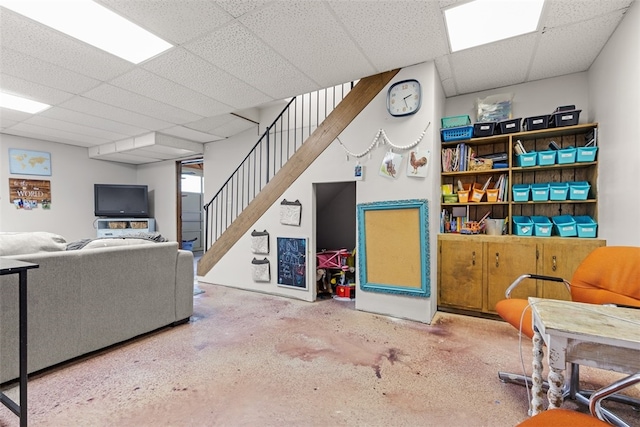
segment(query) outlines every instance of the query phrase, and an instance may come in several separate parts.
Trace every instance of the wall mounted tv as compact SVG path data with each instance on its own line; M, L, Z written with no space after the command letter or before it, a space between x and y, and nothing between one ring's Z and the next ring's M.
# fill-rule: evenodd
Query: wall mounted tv
M129 217L136 218L149 217L148 204L148 189L147 185L131 185L109 184L94 184L94 210L95 216L102 217Z

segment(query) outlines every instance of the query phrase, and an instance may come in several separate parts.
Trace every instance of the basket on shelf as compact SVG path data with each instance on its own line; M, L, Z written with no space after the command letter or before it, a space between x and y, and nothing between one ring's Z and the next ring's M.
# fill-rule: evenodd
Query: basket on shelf
M470 160L468 170L471 171L482 171L489 170L493 168L493 161L490 159L476 158Z
M108 224L109 229L125 229L127 225L127 222L125 221L109 221Z
M131 221L130 223L130 227L134 229L143 229L147 228L148 224L146 221Z

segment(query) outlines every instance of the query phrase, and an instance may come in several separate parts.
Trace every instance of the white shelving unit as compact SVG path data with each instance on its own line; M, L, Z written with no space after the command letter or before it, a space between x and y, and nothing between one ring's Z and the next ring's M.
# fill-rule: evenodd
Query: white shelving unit
M113 237L129 235L139 233L155 232L155 220L152 218L99 218L97 221L97 237Z

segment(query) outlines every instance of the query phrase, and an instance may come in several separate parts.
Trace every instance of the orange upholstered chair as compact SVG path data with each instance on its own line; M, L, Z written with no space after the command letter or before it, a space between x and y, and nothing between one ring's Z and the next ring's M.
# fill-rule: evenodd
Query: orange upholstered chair
M625 388L640 382L640 373L636 373L617 381L610 385L595 391L591 396L589 400L589 407L591 415L565 409L555 409L544 411L520 423L517 427L546 427L550 426L559 427L596 427L609 426L612 424L605 422L607 418L602 412L601 404L603 400ZM614 425L621 425L627 424L622 420L617 420Z
M560 282L567 286L571 296L572 301L597 304L613 304L640 307L640 247L618 246L604 246L596 249L589 254L578 267L570 281L562 278L543 276L532 274L525 274L517 278L509 287L506 292L506 299L499 301L496 305L496 310L501 317L529 338L533 337L532 320L532 315L526 299L510 299L511 292L523 281L529 279ZM576 399L582 403L587 403L587 398L578 391L578 365L570 365L570 381L564 395ZM499 372L499 378L505 382L512 382L520 384L531 383L530 379L522 375Z

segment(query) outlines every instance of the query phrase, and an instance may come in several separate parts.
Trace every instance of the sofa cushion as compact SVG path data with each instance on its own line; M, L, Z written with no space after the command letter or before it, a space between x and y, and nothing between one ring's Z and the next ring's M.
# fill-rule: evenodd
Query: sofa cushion
M64 251L67 245L66 241L62 236L48 232L0 232L0 256L17 255L28 254L42 252L51 252Z
M127 246L143 244L152 244L156 242L147 239L137 238L129 238L131 237L119 238L115 237L113 238L100 238L94 239L90 241L81 248L84 249L91 249L107 247L112 247Z

